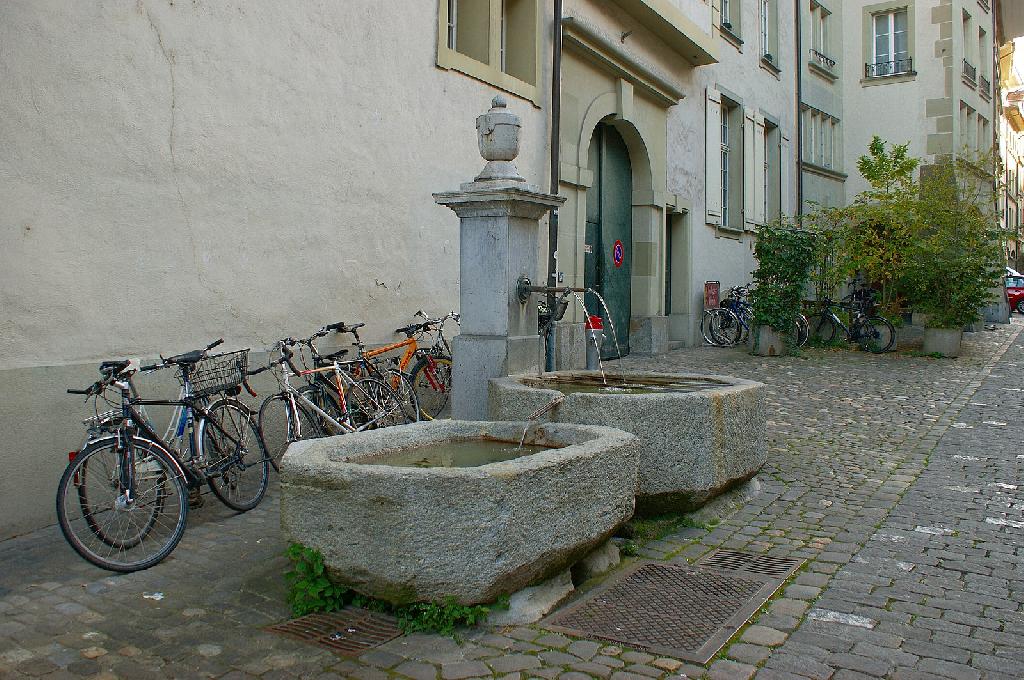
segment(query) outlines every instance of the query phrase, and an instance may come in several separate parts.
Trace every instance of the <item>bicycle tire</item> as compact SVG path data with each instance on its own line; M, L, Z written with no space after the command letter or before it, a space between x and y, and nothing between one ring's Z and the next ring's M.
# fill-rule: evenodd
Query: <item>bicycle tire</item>
M710 335L716 345L722 347L728 347L738 345L744 338L744 328L739 316L734 311L724 308L711 310L708 322Z
M138 461L135 465L136 480L143 480L143 485L136 485L136 499L130 508L117 508L118 503L125 496L117 491L117 482L112 483L110 472L118 466L118 437L112 436L90 442L67 466L58 485L56 507L59 526L66 541L86 561L109 571L128 573L149 568L163 560L174 550L184 533L188 512L188 494L177 464L169 453L155 442L137 437L132 438L133 455ZM112 454L114 466L106 465L95 471L99 482L96 490L109 493L112 487L116 495L108 508L92 507L85 509L90 493L82 489L90 475L90 465L103 465L99 458L106 453ZM112 536L114 528L110 523L116 518L119 526L135 527L137 535L127 540L115 540ZM172 523L161 522L159 518L168 507L177 513ZM136 557L128 558L128 551L142 546L152 537L151 548L143 548ZM132 523L129 514L138 510L143 517L143 524ZM97 511L110 512L109 518L102 520L96 516ZM79 520L71 515L75 507L84 515ZM69 487L74 487L73 500L69 503ZM115 559L112 551L126 555L121 559ZM75 529L82 524L86 530ZM95 541L106 547L101 549Z
M260 406L257 419L267 452L275 464L279 463L290 444L296 441L323 436L323 432L315 415L302 403L295 403L296 413L295 417L291 412L292 402L283 392L267 397Z
M706 343L713 346L721 346L718 339L711 331L711 318L715 310L705 310L702 316L700 328L702 336Z
M798 313L795 318L796 334L796 347L802 347L807 343L809 336L809 323L807 318L802 313Z
M877 354L884 353L890 350L896 341L896 334L894 326L888 320L881 317L873 316L865 318L859 326L857 341L862 350L866 350Z
M809 326L810 336L822 342L829 343L835 339L837 332L837 326L831 315L825 314L817 314L809 320Z
M410 373L410 379L417 396L421 419L430 420L446 417L450 414L450 400L452 384L452 360L449 356L441 355L428 355L420 358Z
M364 378L356 381L348 387L346 394L353 422L358 429L377 429L405 423L405 414L398 396L385 382L376 378Z
M298 393L304 396L334 420L340 423L352 425L346 414L342 413L335 389L326 387L320 383L307 385L299 389ZM339 429L318 413L313 413L321 432L322 436L332 436L346 433L350 431L344 428Z
M232 398L222 398L213 403L199 422L197 438L200 443L209 488L224 505L239 512L244 512L255 508L265 495L269 478L269 456L263 445L263 439L252 410L242 402ZM211 422L216 422L221 428L214 427Z
M420 418L420 412L418 398L410 377L398 368L388 368L383 371L383 380L389 386L399 399L405 419L405 423L418 422Z

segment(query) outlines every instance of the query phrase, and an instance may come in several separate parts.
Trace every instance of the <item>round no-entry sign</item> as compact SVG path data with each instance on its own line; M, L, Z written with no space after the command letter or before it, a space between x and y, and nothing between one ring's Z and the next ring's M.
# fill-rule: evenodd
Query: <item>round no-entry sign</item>
M613 262L616 268L621 267L624 261L624 247L621 240L616 240L613 246L612 252Z

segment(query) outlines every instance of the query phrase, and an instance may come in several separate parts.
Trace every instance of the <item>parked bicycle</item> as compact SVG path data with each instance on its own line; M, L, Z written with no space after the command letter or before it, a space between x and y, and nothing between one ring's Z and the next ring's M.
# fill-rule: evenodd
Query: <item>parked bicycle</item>
M281 388L279 392L266 398L259 409L259 427L265 438L273 461L278 461L290 444L301 439L315 438L327 434L340 434L404 423L406 416L398 397L383 380L367 377L356 379L341 367L339 360L349 350L343 349L328 355L320 355L322 366L305 369L296 365L293 347L308 348L318 338L344 324L332 324L321 329L308 339L287 338L276 344L280 356L267 366L248 372L250 376L273 370ZM305 384L297 387L290 382L293 377L307 378Z
M705 310L701 324L701 333L708 344L724 347L733 346L746 342L753 324L753 308L749 301L749 286L737 286L728 289L718 308ZM794 319L791 335L793 344L798 347L805 345L809 336L808 319L802 314L798 313Z
M205 484L223 504L244 512L258 505L266 491L270 464L254 414L245 404L235 398L245 381L248 349L211 356L208 352L222 343L220 339L205 348L170 357L139 369L146 372L175 367L182 389L179 400L141 399L132 380L136 370L129 361L107 361L100 365L101 379L84 390L67 390L94 400L95 416L84 421L88 429L83 445L69 455L69 463L58 485L56 504L59 526L67 541L83 558L100 567L116 572L131 572L151 567L170 555L184 534L189 506L189 495ZM145 413L145 406L175 406L180 417L173 421L180 447L158 435L152 422ZM100 412L100 402L116 407Z
M820 309L810 320L813 336L823 342L832 342L840 329L843 333L847 342L855 342L861 349L876 353L884 353L892 348L896 340L895 327L886 319L872 313L875 303L873 290L859 286L837 303L826 296L820 303ZM849 312L850 322L848 326L835 310L843 310Z

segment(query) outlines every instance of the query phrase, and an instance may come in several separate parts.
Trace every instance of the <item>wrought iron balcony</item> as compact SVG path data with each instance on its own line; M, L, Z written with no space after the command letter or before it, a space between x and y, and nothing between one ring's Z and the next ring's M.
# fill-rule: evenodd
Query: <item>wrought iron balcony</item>
M865 64L865 77L870 78L897 75L913 72L912 57L903 59Z
M833 71L836 65L836 61L816 49L811 48L809 51L811 59L819 65L829 71Z
M963 61L963 76L972 82L976 82L977 76L977 68L973 65L965 58Z
M979 76L978 83L978 90L980 94L987 98L991 96L991 84L989 80L984 76Z

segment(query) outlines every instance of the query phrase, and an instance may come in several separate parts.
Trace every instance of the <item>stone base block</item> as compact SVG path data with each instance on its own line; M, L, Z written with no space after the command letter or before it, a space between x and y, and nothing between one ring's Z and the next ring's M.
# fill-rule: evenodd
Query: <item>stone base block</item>
M645 317L634 317L630 319L629 338L630 353L645 355L661 354L668 351L669 334L668 317L664 316L649 316ZM610 338L605 341L610 342Z
M928 353L938 353L948 357L956 357L960 355L962 336L962 329L950 329L926 328L924 334L923 352Z
M605 573L620 563L621 559L619 548L612 541L608 541L572 567L572 574L573 582L578 584Z
M574 588L570 572L567 570L539 584L525 588L511 595L508 610L494 610L488 615L487 624L495 626L523 625L538 621L572 593Z

